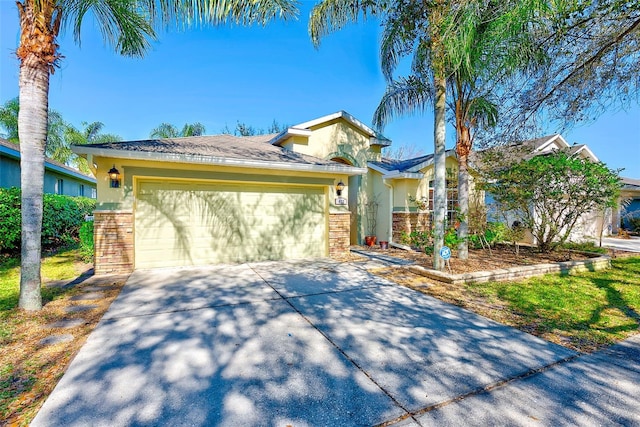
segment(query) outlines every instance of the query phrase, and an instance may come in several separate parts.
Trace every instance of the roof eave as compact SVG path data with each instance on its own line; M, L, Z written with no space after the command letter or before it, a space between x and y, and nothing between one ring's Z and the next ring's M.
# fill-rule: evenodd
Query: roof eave
M397 171L393 171L393 172L386 175L383 175L383 179L414 179L419 180L425 177L423 173L401 172Z
M419 173L420 170L433 164L434 162L435 156L433 156L423 162L416 165L412 167L407 169L408 172ZM456 149L445 150L445 159L448 157L457 157L455 150Z
M384 175L395 172L399 172L396 170L388 170L378 165L376 165L370 162L368 162L367 165L367 167L371 169Z
M334 165L324 165L278 162L257 161L253 160L225 158L212 156L193 155L166 153L160 153L107 149L92 148L87 146L75 146L71 149L77 154L90 154L97 157L104 157L135 160L152 160L176 163L186 163L203 164L233 167L276 170L281 170L305 172L341 174L350 176L355 175L361 175L367 172L367 168L357 168L337 163Z
M67 176L90 183L94 184L96 183L96 179L90 176L84 174L78 171L74 171L66 167L61 166L51 162L45 158L45 169ZM0 153L15 159L20 160L20 155L19 146L16 145L17 149L7 147L0 145Z
M293 136L302 136L307 137L311 135L311 131L307 129L302 129L295 127L291 127L282 132L274 137L269 143L277 146L284 141Z

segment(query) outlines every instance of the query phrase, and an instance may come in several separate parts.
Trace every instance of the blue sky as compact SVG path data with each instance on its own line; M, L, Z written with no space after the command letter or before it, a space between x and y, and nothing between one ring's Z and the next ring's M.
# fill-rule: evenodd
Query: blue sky
M180 127L185 123L198 121L204 124L208 134L220 133L227 124L232 130L238 120L258 128L267 128L274 119L281 124L293 125L341 110L347 111L368 125L386 86L379 68L378 52L379 26L373 21L351 26L326 38L318 50L313 47L307 33L307 18L312 2L303 2L300 20L246 28L236 26L164 32L144 59L131 59L120 57L107 47L90 19L84 22L81 46L76 45L70 32L64 32L58 41L64 58L60 67L52 77L50 87L50 107L60 112L66 120L77 126L82 122L102 121L106 132L118 134L127 140L145 139L157 124L168 122ZM607 114L595 122L562 134L567 141L587 144L597 156L611 168L624 168L623 176L640 178L640 105L629 111ZM14 1L0 0L0 103L18 95L18 63L13 53L18 43L18 17ZM383 132L396 145L415 146L425 154L433 151L433 121L431 111L423 115L396 119ZM448 130L447 147L453 147L455 139L453 131ZM552 134L558 131L550 126L545 133Z

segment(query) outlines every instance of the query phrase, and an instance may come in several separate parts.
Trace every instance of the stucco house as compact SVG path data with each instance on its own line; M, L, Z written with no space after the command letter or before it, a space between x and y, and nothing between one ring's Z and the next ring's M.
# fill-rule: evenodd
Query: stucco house
M77 170L55 161L51 159L45 159L44 193L48 193L72 196L80 196L96 198L96 182L95 178L85 175ZM0 138L0 188L21 187L20 174L20 153L19 146L8 141Z
M95 215L95 273L128 272L134 269L262 260L336 256L349 252L349 245L362 243L366 235L375 235L379 241L400 242L402 233L429 227L433 196L433 154L399 162L383 158L382 150L392 142L344 111L295 125L278 134L243 137L222 135L120 142L74 146L73 151L87 158L97 178L98 197ZM454 183L458 168L455 151L445 153L449 188L447 192L448 215L453 216L457 203L457 193ZM536 153L570 146L559 134L529 142ZM598 160L586 146L571 146L572 153ZM422 211L410 198L428 200ZM470 193L485 197L474 190L472 181Z
M612 233L617 233L621 224L627 231L631 229L630 218L640 218L640 180L624 177L622 179L621 200L625 200L626 206L620 204L619 207L614 210L612 222Z

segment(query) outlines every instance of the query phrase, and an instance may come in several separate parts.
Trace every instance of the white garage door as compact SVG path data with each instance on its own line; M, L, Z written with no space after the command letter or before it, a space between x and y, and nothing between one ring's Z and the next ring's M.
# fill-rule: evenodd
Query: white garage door
M198 265L276 259L287 259L328 256L326 201L323 187L285 186L192 182L138 181L135 215L135 267L140 268Z

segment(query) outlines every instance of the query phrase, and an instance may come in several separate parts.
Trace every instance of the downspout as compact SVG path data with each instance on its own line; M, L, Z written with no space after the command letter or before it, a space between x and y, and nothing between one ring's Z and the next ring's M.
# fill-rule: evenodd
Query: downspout
M393 213L394 207L393 203L394 199L394 189L392 185L388 182L389 180L383 176L383 184L389 188L389 208L390 212L389 221L389 235L388 239L390 245L394 243L393 240Z

